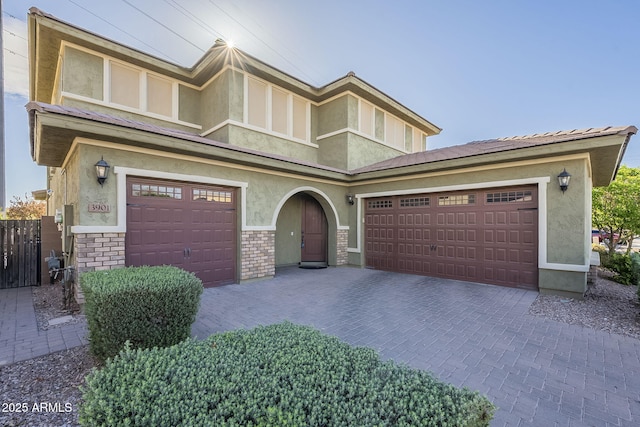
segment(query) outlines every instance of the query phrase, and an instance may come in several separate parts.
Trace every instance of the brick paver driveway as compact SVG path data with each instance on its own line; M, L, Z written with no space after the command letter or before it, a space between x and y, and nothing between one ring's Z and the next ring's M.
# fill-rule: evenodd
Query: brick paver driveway
M354 345L373 347L384 357L430 371L446 382L482 391L499 407L491 426L640 426L640 340L551 321L527 314L528 308L537 296L537 292L354 268L345 267L319 270L281 269L274 279L205 290L198 318L192 329L194 335L202 338L214 332L269 324L286 320L314 327Z

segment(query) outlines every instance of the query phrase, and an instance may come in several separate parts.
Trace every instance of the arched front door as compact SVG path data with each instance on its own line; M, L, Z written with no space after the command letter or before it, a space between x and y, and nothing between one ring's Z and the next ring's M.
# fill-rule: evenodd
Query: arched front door
M328 231L327 220L322 207L313 197L304 194L302 202L301 240L301 263L327 264Z

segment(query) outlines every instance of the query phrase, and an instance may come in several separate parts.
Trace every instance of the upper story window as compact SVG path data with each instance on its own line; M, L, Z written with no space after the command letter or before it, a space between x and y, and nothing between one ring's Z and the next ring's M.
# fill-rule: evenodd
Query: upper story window
M363 134L373 139L395 148L409 152L417 152L426 150L426 135L418 129L405 123L405 122L392 115L381 110L368 102L361 99L359 101L359 131Z
M64 41L59 60L60 71L56 79L56 86L53 103L62 103L64 99L73 99L105 106L199 129L199 112L195 112L199 105L199 88L125 62ZM180 103L184 103L184 107L180 108Z
M112 103L142 111L170 118L174 118L174 82L131 66L108 60L109 77L108 100Z
M309 140L309 102L302 98L280 88L257 79L247 76L245 85L247 97L245 123L269 131L275 134L306 142Z
M403 122L391 115L387 114L385 116L385 141L388 145L405 150L405 126Z
M110 62L110 95L109 100L114 103L133 108L140 109L140 75L139 71L117 63Z
M375 137L375 112L376 110L374 106L366 102L361 100L360 103L360 132L373 138Z

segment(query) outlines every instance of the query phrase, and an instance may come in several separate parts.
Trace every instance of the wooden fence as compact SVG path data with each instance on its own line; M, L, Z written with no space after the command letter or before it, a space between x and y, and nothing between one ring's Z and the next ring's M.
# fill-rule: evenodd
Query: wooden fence
M40 285L41 281L41 220L0 220L0 289Z

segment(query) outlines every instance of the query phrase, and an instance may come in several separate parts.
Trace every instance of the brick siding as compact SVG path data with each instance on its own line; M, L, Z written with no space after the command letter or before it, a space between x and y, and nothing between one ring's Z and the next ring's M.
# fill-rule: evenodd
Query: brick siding
M242 231L241 244L241 258L242 262L241 273L241 281L275 276L275 231L263 230L251 230L249 231Z
M337 229L337 254L336 265L344 265L348 264L348 250L347 252L348 244L348 238L349 230Z
M117 268L121 268L125 266L125 233L80 233L74 235L74 263L78 274L91 271L106 270ZM79 286L75 286L75 291L76 299L80 304L85 301Z

